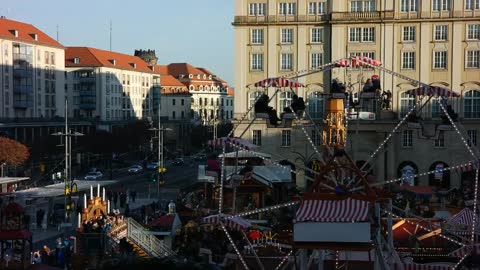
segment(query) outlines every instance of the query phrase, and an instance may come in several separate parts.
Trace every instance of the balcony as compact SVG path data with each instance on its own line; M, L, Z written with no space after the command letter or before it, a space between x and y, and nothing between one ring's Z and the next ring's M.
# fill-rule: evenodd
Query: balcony
M82 76L79 78L79 82L82 83L95 83L96 81L96 77L94 76Z
M80 92L79 93L81 97L93 97L95 100L96 96L96 91L94 90L87 89L89 90L80 90Z
M83 101L83 102L81 101L79 105L79 108L85 110L94 110L96 109L96 105L94 100L93 102L91 101Z
M24 109L33 107L33 101L31 100L14 100L13 103L14 108L24 108Z
M392 11L374 11L372 12L335 12L331 13L331 16L330 21L362 21L383 20L389 20L394 19L394 12Z
M30 69L14 69L13 72L13 76L15 77L28 78L33 76L33 71Z
M13 88L13 92L16 93L25 94L29 94L33 93L33 87L31 85L25 86L27 85L16 85L14 84Z
M283 22L302 22L306 23L311 22L313 23L318 22L323 22L328 20L328 14L322 14L320 15L281 15L259 16L235 16L234 19L233 25L254 24L271 24Z

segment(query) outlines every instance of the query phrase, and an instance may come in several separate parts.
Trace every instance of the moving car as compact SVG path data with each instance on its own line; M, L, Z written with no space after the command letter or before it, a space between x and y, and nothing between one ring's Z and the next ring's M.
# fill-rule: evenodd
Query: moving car
M133 166L129 167L128 172L131 173L142 173L143 171L143 170L142 166L138 165L131 165Z
M93 180L93 181L97 180L101 180L103 178L103 174L99 171L92 171L94 172L90 172L83 178L86 180Z
M149 162L146 166L146 168L150 170L154 170L158 168L159 167L159 163L157 162Z
M180 166L184 164L184 160L180 158L177 158L173 160L172 164L175 166Z

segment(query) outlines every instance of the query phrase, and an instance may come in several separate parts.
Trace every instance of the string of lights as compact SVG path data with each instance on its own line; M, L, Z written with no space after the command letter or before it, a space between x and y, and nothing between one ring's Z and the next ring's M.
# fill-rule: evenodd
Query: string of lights
M284 256L282 260L279 264L275 269L275 270L279 270L282 266L289 258L293 252L293 250L289 250L291 251L285 256Z
M224 224L220 220L220 224L226 235L228 239L229 240L243 265L246 270L250 269L249 268L241 254L234 242L227 230Z
M477 209L478 201L477 203L478 195L478 191L479 173L479 169L477 169L475 175L475 182L474 199L473 218L471 236L471 242L473 243L475 239L476 226L477 220Z
M228 217L228 219L231 219L237 217L242 217L265 212L270 211L281 208L285 207L289 207L300 203L300 201L292 201L294 202L290 202L276 205L263 208L256 209L248 211L232 216Z

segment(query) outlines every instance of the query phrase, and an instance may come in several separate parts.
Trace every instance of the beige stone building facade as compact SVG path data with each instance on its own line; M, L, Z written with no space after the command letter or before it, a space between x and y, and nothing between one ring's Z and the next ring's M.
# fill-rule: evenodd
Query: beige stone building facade
M448 99L463 126L462 133L472 146L477 144L477 132L480 128L480 2L475 0L403 0L399 1L373 0L354 1L348 0L236 0L234 21L235 35L235 84L236 88L235 109L235 118L239 119L247 111L262 88L253 87L254 82L270 77L303 75L321 65L350 56L359 55L379 60L385 68L429 84L453 89L461 97ZM348 85L348 89L364 110L375 113L375 121L349 121L347 148L357 162L366 161L418 99L405 92L416 87L412 83L378 70L352 67L317 73L297 78L306 86L297 90L298 95L305 98L307 110L317 124L321 123L325 110L325 93L329 93L332 78L336 78ZM392 179L410 172L419 173L429 171L442 166L454 166L472 159L457 133L452 129L440 130L442 112L437 102L433 99L418 112L422 120L422 127L402 125L389 141L370 162L377 180ZM287 159L295 163L297 171L303 164L310 164L315 154L301 127L297 125L268 128L265 121L256 119L243 136L261 145L259 151L273 153L276 160ZM361 91L366 80L376 73L381 78L381 89L392 91L391 108L383 111L376 101L362 98ZM459 187L470 178L472 173L456 170L442 175L436 174L416 178L415 184L442 186L446 188ZM292 94L289 89L281 89L269 104L280 112L290 102ZM311 126L303 126L315 144L320 145L320 138ZM244 132L250 121L238 121L237 136ZM308 185L300 170L297 182L300 186ZM276 89L270 88L267 93L272 97Z

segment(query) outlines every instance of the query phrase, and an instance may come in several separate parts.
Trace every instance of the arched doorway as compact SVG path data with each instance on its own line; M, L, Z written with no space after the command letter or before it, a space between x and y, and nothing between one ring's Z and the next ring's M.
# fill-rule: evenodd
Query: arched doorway
M410 161L405 161L401 163L400 164L397 170L397 177L401 178L399 177L405 178L400 183L400 185L403 185L414 186L418 185L418 177L414 177L414 175L418 173L418 168L415 163L414 163Z
M449 167L445 162L439 161L435 161L437 162L432 163L429 168L429 171L438 171L434 173L429 175L429 185L431 186L435 186L440 187L446 189L450 189L450 172L449 170L445 171L439 171Z

